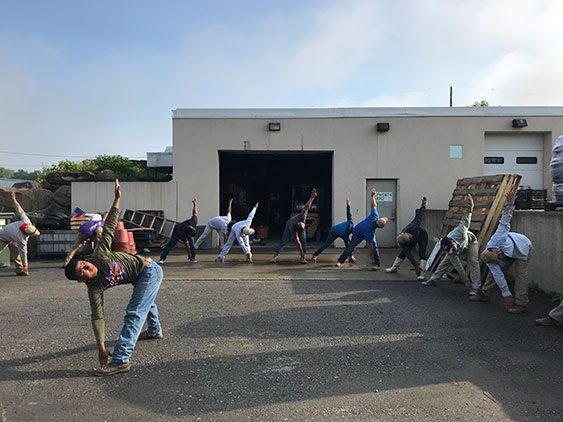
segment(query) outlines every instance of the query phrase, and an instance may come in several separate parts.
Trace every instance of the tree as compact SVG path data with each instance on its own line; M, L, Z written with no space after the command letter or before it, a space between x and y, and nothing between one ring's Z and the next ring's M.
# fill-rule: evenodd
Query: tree
M480 100L482 101L475 101L472 105L471 103L471 107L488 107L490 105L488 101L484 100Z

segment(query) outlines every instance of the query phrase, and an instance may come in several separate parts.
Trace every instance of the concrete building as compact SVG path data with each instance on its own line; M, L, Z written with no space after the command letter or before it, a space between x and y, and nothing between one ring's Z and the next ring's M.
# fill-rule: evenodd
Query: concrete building
M319 189L318 216L319 229L314 236L323 237L331 225L345 220L345 198L351 198L355 222L365 218L371 187L378 191L378 206L381 215L391 217L387 228L378 232L378 245L395 246L395 233L409 222L423 195L427 196L431 208L446 209L457 179L485 174L516 173L523 175L522 185L551 192L549 165L554 138L563 133L563 107L455 107L451 108L359 108L335 109L173 109L173 174L178 196L178 219L189 218L191 199L197 195L202 222L225 211L228 198L235 197L235 217L243 218L248 208L258 200L262 203L254 223L269 227L272 236L279 234L290 213L297 211L313 185Z

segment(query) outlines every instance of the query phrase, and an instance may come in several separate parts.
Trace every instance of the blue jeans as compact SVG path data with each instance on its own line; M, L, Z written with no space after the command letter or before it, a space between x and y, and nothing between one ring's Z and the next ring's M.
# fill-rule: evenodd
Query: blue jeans
M364 240L364 234L353 234L350 242L341 255L338 259L338 262L344 263L347 258L353 254L355 248ZM374 236L372 241L375 265L380 265L379 253L376 241L375 236Z
M291 232L289 228L285 228L283 233L282 238L279 244L275 250L275 254L280 254L287 244L291 238ZM304 254L306 251L306 232L307 231L303 230L299 232L296 232L299 238Z
M152 261L142 271L133 286L132 296L126 309L126 314L124 318L124 325L120 333L119 338L113 352L112 361L119 362L129 362L130 357L140 334L145 320L147 323L147 333L151 335L161 332L161 326L159 320L157 306L154 302L164 275L161 267L156 262Z
M167 257L173 247L181 240L179 236L174 230L169 241L165 246L161 252L160 260L164 261ZM194 243L193 237L188 236L187 240L188 240L191 250L192 258L195 259L196 255L196 249Z
M332 232L329 232L327 239L324 244L317 249L313 254L313 256L318 256L338 238L342 238L345 243L345 246L348 247L350 243L350 240L349 235L342 237Z

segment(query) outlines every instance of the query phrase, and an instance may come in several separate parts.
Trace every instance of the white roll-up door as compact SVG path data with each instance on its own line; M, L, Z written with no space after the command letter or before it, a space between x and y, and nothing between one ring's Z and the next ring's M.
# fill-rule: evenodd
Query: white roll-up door
M518 174L522 175L521 186L528 186L534 189L543 189L543 134L522 133L520 134L485 134L485 141L484 168L484 175L505 174Z

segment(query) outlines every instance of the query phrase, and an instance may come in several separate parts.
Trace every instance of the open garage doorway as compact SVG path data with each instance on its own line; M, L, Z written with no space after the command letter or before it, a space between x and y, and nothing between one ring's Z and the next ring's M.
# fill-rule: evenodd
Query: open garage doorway
M318 195L307 219L307 238L313 240L325 240L332 223L332 174L333 152L246 152L219 151L221 212L230 198L234 198L233 205L233 217L237 220L245 219L250 208L259 200L260 206L254 220L253 227L263 229L259 232L261 239L266 230L268 239L280 238L287 219L301 210L308 199L312 188L317 188Z

